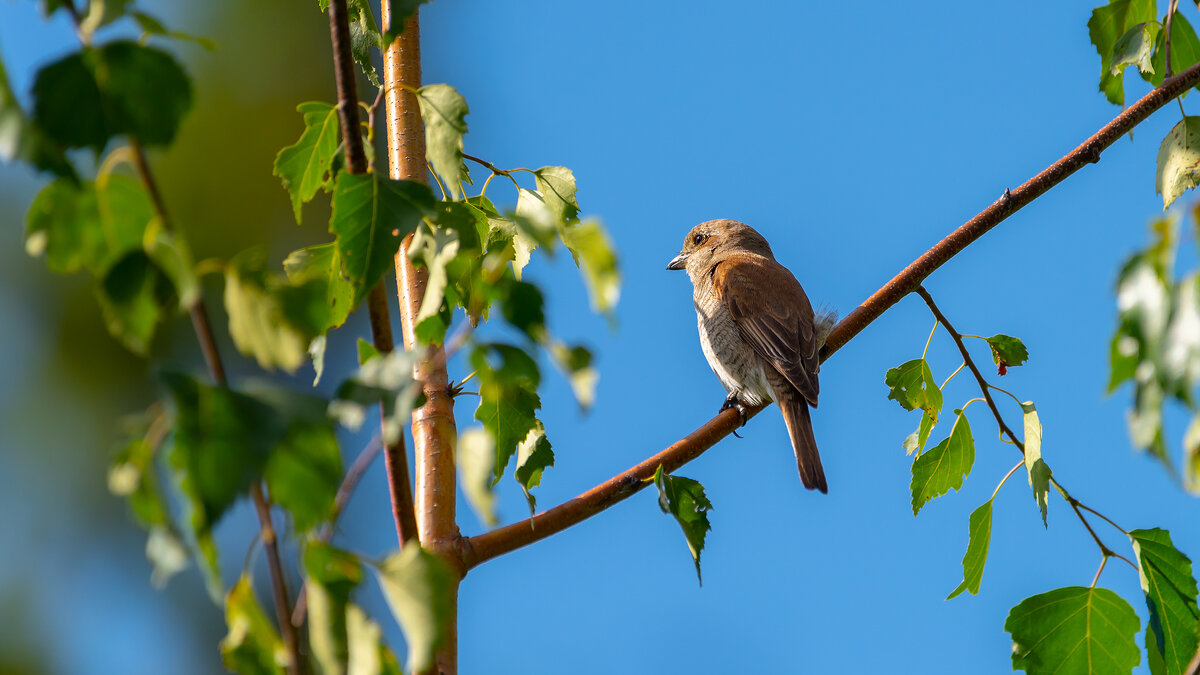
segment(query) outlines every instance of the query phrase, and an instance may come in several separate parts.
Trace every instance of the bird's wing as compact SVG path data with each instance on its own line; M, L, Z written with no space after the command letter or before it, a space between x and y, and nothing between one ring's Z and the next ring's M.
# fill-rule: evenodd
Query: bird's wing
M724 304L744 340L790 382L811 406L816 406L819 392L818 378L819 362L812 307L801 285L787 269L772 259L752 254L736 254L718 264L713 271L714 289Z

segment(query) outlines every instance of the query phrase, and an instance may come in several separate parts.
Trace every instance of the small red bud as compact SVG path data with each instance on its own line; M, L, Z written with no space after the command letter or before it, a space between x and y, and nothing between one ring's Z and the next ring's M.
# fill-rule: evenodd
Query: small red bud
M998 364L998 376L1002 376L1006 375L1007 371L1007 364L1002 362Z

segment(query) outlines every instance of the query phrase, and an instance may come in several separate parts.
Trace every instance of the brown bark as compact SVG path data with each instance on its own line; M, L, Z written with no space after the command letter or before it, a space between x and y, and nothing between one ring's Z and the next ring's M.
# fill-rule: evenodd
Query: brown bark
M413 413L412 429L416 470L416 519L421 546L445 558L461 575L460 536L456 521L456 472L454 452L457 438L444 351L441 346L422 347L416 337L416 322L427 281L424 269L415 269L407 255L410 237L405 239L396 258L396 266L402 328L405 348L423 352L413 372L426 397L426 403ZM424 134L417 97L411 92L421 85L419 18L415 14L405 21L403 33L386 49L384 56L384 79L389 168L391 178L427 182ZM453 613L444 629L445 640L437 652L436 671L450 675L457 672L457 583L453 589ZM381 2L385 31L390 25L389 2Z

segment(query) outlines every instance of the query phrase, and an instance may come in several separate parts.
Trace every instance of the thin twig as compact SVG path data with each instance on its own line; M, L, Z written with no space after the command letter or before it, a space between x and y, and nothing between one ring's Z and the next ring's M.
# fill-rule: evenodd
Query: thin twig
M354 61L352 57L347 4L346 0L333 0L329 5L330 32L338 97L338 112L346 153L346 170L352 174L361 174L368 170L365 151L359 131L359 113ZM402 544L416 536L417 532L405 444L402 434L399 439L386 447L387 476L398 540ZM385 283L381 281L369 292L367 300L369 318L374 346L383 355L395 350ZM381 404L381 424L386 423L386 412ZM373 125L373 107L369 117ZM382 89L375 100L377 106Z
M347 471L338 489L329 522L324 526L318 536L321 541L329 542L335 530L336 523L363 476L380 453L384 446L380 437L376 435L356 458ZM307 610L306 588L301 586L291 618L292 625L298 627L304 624Z
M297 633L289 620L291 615L290 602L268 501L260 482L256 481L250 491L259 521L261 537L267 555L277 620L290 660L288 672L296 675L305 671L300 655ZM189 309L196 335L213 381L220 387L228 387L225 370L220 356L203 297L199 296ZM172 224L162 196L148 162L144 149L136 139L131 139L135 167L148 193L157 216L164 230L170 232Z
M829 335L821 352L823 362L915 288L940 266L1008 217L1086 165L1099 160L1101 152L1180 93L1200 82L1200 64L1196 64L1152 91L1125 110L1071 152L1014 190L1006 190L1002 197L953 232L905 268L840 322ZM723 411L686 437L653 457L602 483L573 499L521 521L463 540L461 552L465 569L469 569L485 561L547 537L574 525L631 496L644 486L643 480L652 475L660 463L668 473L697 457L744 422L735 410ZM747 419L760 411L762 407L747 410Z

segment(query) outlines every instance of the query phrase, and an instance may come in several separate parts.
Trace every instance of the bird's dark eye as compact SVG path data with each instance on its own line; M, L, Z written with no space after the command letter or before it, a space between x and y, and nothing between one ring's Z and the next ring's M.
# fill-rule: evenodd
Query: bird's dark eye
M698 233L692 236L692 241L693 245L698 246L704 242L707 237L703 234Z

